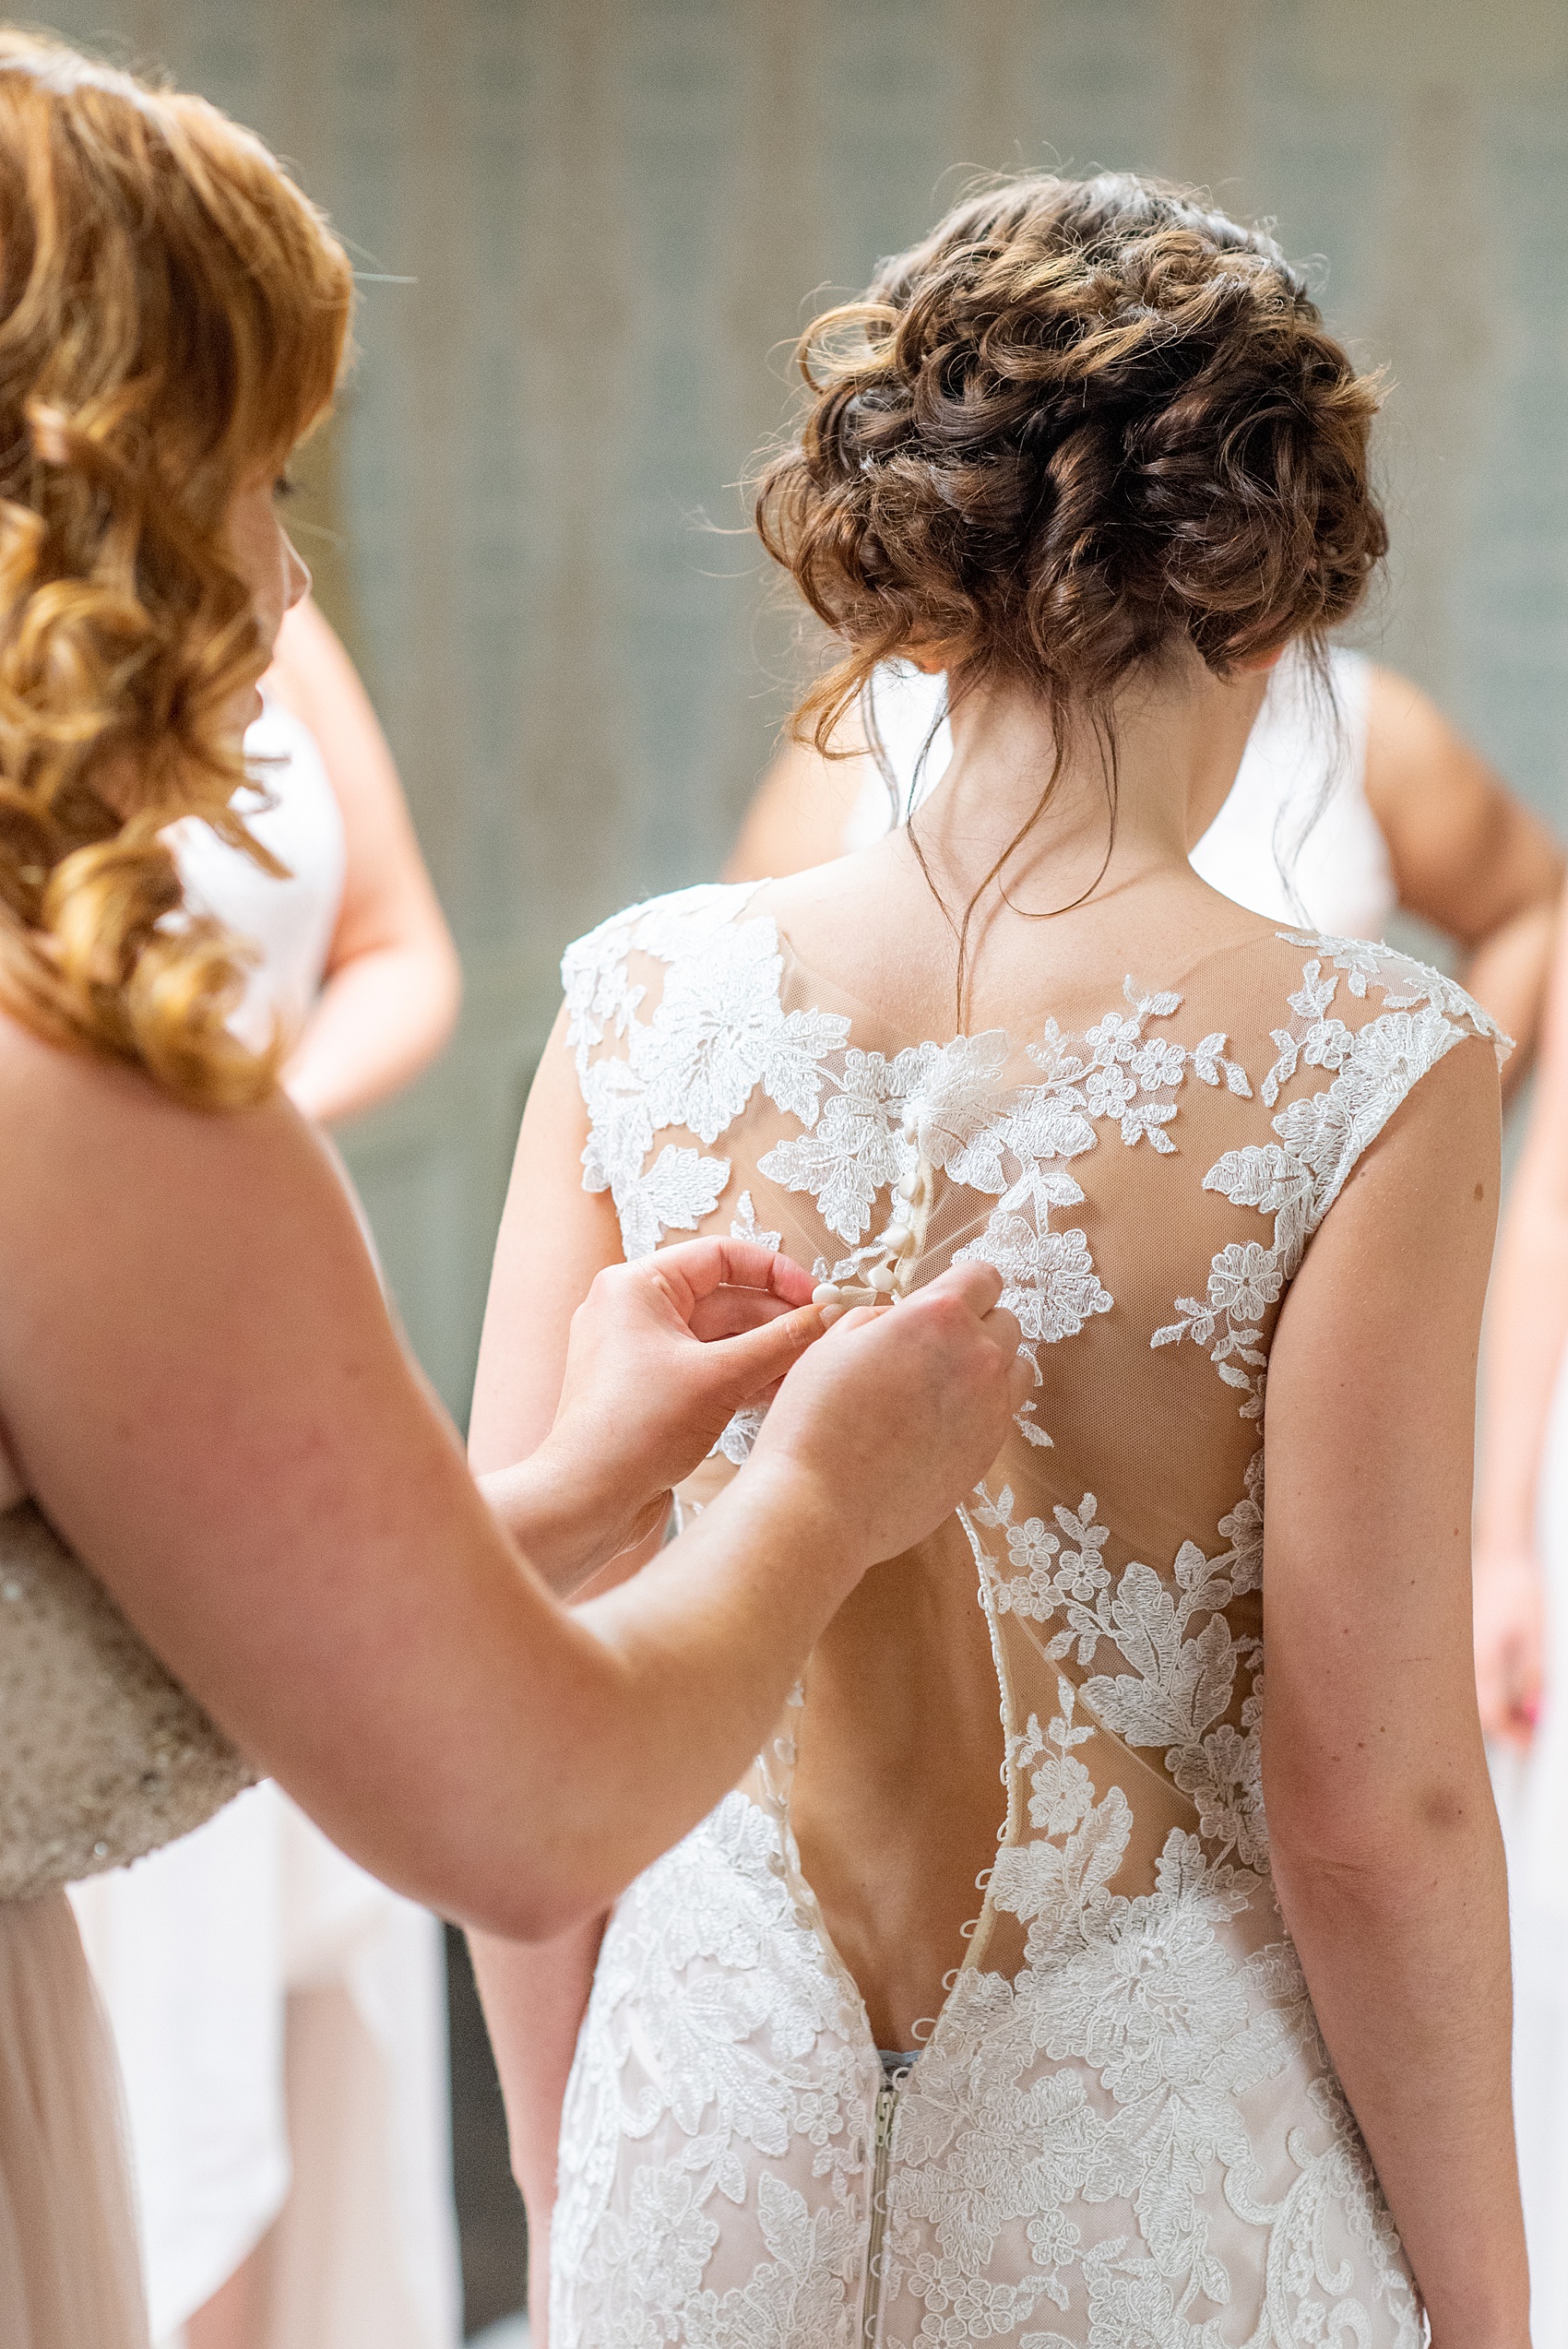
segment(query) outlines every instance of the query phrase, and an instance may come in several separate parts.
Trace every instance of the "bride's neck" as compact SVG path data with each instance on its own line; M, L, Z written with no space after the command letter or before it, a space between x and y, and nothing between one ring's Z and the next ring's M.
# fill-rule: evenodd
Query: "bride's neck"
M1007 861L1004 884L1015 898L1035 880L1063 902L1091 886L1104 863L1103 888L1119 888L1161 867L1182 867L1228 794L1267 684L1266 672L1253 670L1222 682L1192 656L1129 684L1117 697L1112 713L1116 813L1113 839L1108 819L1108 756L1095 730L1085 721L1070 729L1061 768L1043 811L1039 805L1057 753L1049 707L1022 685L997 684L956 694L951 716L954 753L950 766L917 820L921 850L944 884L964 898L977 891L1015 835L1028 833Z

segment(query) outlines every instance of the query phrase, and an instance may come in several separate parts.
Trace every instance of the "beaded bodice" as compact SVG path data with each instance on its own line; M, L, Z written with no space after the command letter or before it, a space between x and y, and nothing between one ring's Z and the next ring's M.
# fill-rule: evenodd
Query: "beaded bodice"
M139 1857L200 1825L255 1779L250 1765L147 1647L94 1575L63 1543L30 1501L23 1499L0 1509L0 1898L27 1899Z
M758 892L703 888L620 916L566 956L571 1036L589 1123L584 1182L612 1195L628 1256L690 1231L731 1230L779 1242L840 1299L902 1292L965 1256L997 1265L1036 1377L1004 1453L948 1528L866 1583L822 1643L787 1721L742 1788L629 1892L610 1926L567 2102L554 2251L554 2349L969 2341L1217 2349L1301 2341L1414 2344L1420 2323L1407 2270L1323 2046L1271 1889L1260 1770L1265 1396L1271 1335L1292 1275L1357 1162L1420 1076L1465 1038L1496 1033L1454 984L1383 947L1280 932L1241 915L1228 943L1108 991L1084 979L1005 1031L918 1041L797 960ZM870 2018L899 1974L898 1917L975 1882L906 2077L885 2079ZM744 1461L757 1421L742 1414L682 1498L693 1509Z

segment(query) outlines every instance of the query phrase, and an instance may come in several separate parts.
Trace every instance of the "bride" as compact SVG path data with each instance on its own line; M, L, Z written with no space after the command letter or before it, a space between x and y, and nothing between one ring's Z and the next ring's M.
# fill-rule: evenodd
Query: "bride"
M1187 859L1229 789L1273 664L1288 646L1323 675L1327 635L1359 603L1386 543L1367 467L1375 399L1269 240L1147 182L1028 177L968 201L805 338L801 428L761 479L758 524L842 655L802 714L823 745L877 662L900 655L949 671L955 752L944 782L902 832L790 882L695 890L621 915L567 954L565 1013L529 1106L497 1265L471 1444L478 1465L517 1454L549 1429L570 1311L604 1265L653 1247L667 1224L750 1235L816 1264L825 1311L909 1296L953 1263L993 1264L1022 1329L1032 1383L1001 1453L953 1518L847 1596L746 1776L593 1928L536 1952L477 1944L541 2269L548 2241L550 2349L797 2349L1011 2340L1036 2349L1218 2349L1329 2343L1415 2349L1425 2308L1436 2349L1526 2349L1528 2302L1512 2144L1504 1880L1469 1667L1468 1539L1474 1363L1498 1183L1498 1033L1455 985L1383 947L1293 932L1218 896ZM742 1413L679 1496L684 1524L719 1505L763 1419Z

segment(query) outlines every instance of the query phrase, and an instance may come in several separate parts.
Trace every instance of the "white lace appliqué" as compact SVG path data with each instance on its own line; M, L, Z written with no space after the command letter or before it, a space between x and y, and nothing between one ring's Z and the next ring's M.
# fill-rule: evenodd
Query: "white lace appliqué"
M1451 979L1363 942L1319 940L1284 933L1289 943L1331 948L1336 971L1348 973L1350 994L1364 999L1369 983L1377 985L1388 1008L1355 1031L1332 1013L1339 980L1316 954L1303 967L1301 986L1288 998L1294 1020L1272 1034L1277 1055L1260 1090L1270 1108L1302 1065L1335 1072L1327 1088L1290 1103L1271 1121L1278 1141L1229 1151L1206 1173L1205 1188L1273 1218L1271 1241L1229 1243L1212 1257L1206 1298L1177 1297L1178 1320L1154 1331L1155 1347L1189 1338L1207 1348L1221 1379L1243 1393L1242 1418L1262 1416L1267 1382L1262 1321L1299 1267L1307 1244L1358 1160L1420 1076L1466 1036L1480 1032L1504 1051L1508 1041Z
M1110 1013L1081 1038L1066 1038L1052 1021L1028 1057L1043 1074L1039 1084L1005 1084L1009 1040L1002 1030L907 1048L892 1060L850 1046L828 1055L822 1074L826 1103L813 1131L779 1143L758 1161L758 1171L785 1189L809 1192L828 1229L851 1244L851 1254L816 1268L825 1279L854 1279L876 1248L860 1249L881 1192L909 1171L918 1154L953 1186L998 1200L980 1234L955 1252L954 1261L988 1261L1004 1275L1003 1304L1019 1319L1024 1351L1041 1384L1039 1348L1078 1335L1092 1317L1111 1311L1114 1301L1097 1274L1084 1230L1051 1227L1051 1210L1082 1204L1086 1193L1063 1163L1097 1147L1099 1122L1112 1122L1128 1147L1146 1139L1158 1153L1175 1155L1169 1132L1187 1074L1246 1098L1252 1090L1241 1066L1226 1056L1224 1033L1210 1034L1191 1049L1147 1032L1148 1022L1174 1017L1182 1003L1174 991L1141 991L1130 978L1124 987L1127 1010ZM1020 1431L1036 1446L1051 1444L1031 1398L1017 1416Z
M1263 1452L1250 1462L1243 1498L1219 1524L1229 1547L1211 1558L1192 1540L1182 1544L1167 1573L1133 1560L1114 1582L1100 1557L1110 1536L1096 1521L1096 1496L1085 1495L1076 1513L1057 1505L1052 1533L1036 1517L1016 1524L1012 1489L1004 1486L993 1500L982 1488L971 1510L972 1526L1000 1529L1006 1544L1006 1563L992 1559L973 1536L995 1612L1057 1627L1043 1645L1050 1661L1074 1656L1081 1669L1093 1665L1103 1643L1116 1648L1122 1670L1087 1679L1082 1692L1097 1721L1132 1747L1158 1749L1173 1781L1198 1804L1201 1833L1213 1853L1254 1869L1267 1864L1267 1839L1263 1812L1260 1744L1262 1644L1254 1636L1233 1637L1226 1612L1232 1601L1262 1586Z
M992 1263L1004 1276L1003 1305L1016 1316L1038 1387L1044 1382L1038 1348L1078 1335L1092 1316L1111 1312L1114 1300L1097 1275L1084 1230L1051 1227L1050 1210L1081 1204L1087 1194L1059 1162L1095 1147L1097 1121L1113 1121L1128 1147L1146 1138L1158 1154L1174 1155L1176 1147L1166 1129L1176 1119L1179 1089L1189 1072L1243 1098L1252 1091L1241 1067L1225 1056L1226 1035L1213 1033L1190 1050L1165 1037L1148 1037L1147 1022L1175 1015L1182 998L1170 991L1142 992L1129 977L1123 989L1129 1011L1110 1013L1080 1040L1065 1038L1053 1020L1028 1053L1045 1082L1018 1089L966 1150L965 1181L974 1190L1003 1193L981 1235L956 1252L955 1261L976 1259ZM1020 1431L1036 1446L1051 1445L1032 1398L1017 1416Z
M624 915L568 951L562 966L569 1016L567 1043L574 1050L591 1132L584 1153L585 1188L612 1192L628 1260L650 1252L669 1229L693 1229L713 1212L730 1180L730 1162L669 1143L647 1164L659 1131L681 1125L708 1145L739 1116L759 1084L777 1107L806 1121L817 1116L823 1059L849 1030L841 1014L782 1011L778 989L783 965L772 922L735 920L751 890L699 888ZM660 1000L647 1020L639 1016L647 991L627 977L627 959L635 950L668 966ZM626 1044L625 1056L592 1057L609 1027Z

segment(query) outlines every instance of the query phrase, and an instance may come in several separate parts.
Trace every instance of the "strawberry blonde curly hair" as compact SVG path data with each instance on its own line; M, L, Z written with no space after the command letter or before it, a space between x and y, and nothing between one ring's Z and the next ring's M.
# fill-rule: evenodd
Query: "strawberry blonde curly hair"
M232 711L270 658L226 542L228 516L239 487L275 468L329 408L348 341L353 279L341 246L260 141L199 98L155 89L45 38L0 29L0 987L9 1009L42 1036L139 1066L178 1099L207 1109L234 1109L264 1097L276 1082L278 1051L247 1051L226 1026L244 986L246 954L215 924L185 914L174 858L160 836L176 819L193 815L268 870L279 870L230 804L246 772Z
M1075 727L1099 735L1114 800L1114 696L1130 673L1186 646L1220 676L1298 640L1324 679L1326 635L1358 606L1388 543L1369 473L1369 437L1380 391L1326 329L1305 284L1270 237L1207 208L1202 197L1127 173L1080 180L1035 173L995 184L958 204L919 245L882 265L864 298L819 315L797 346L805 391L796 431L759 473L754 514L764 544L838 640L840 656L796 711L795 733L832 754L836 730L882 661L915 651L940 655L954 698L987 681L1024 680L1049 704L1057 747L1048 799Z

